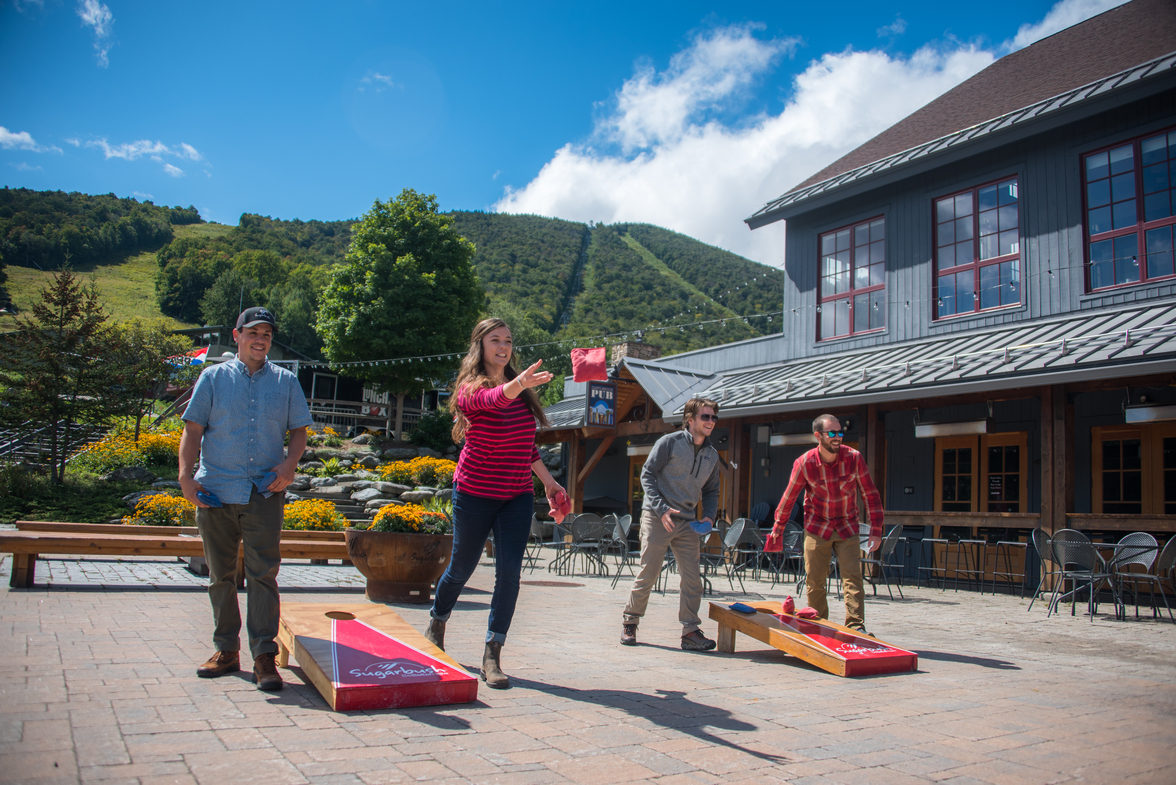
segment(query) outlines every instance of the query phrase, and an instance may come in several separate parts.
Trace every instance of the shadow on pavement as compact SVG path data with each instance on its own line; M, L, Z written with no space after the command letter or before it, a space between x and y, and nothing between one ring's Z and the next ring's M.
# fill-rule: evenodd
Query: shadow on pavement
M952 662L974 665L986 668L1002 670L1021 670L1020 666L1008 661L952 653L931 651L915 651L921 660Z

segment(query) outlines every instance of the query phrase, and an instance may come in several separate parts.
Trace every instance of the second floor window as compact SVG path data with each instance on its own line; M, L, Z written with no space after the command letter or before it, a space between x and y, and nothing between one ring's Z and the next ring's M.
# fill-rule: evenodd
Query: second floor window
M823 340L885 328L886 307L885 292L885 218L876 218L823 234L819 237L821 258L818 304L818 339Z
M935 200L936 285L935 300L936 319L1020 303L1019 188L1015 177Z
M1087 262L1088 287L1090 291L1144 282L1174 276L1173 240L1176 187L1176 130L1140 139L1087 155L1083 158L1086 216L1089 243Z

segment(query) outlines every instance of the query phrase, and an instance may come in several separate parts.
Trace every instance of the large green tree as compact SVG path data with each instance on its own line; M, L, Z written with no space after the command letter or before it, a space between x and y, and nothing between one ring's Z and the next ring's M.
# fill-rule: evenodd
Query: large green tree
M485 296L471 263L476 249L452 227L452 218L439 213L436 197L405 189L395 200L378 201L353 230L353 238L344 264L336 268L321 297L316 328L322 338L326 357L338 369L396 395L395 434L400 437L404 396L428 390L432 379L448 377L458 362L440 355L464 352ZM390 362L395 358L424 358L406 362ZM343 368L339 363L361 363Z
M115 362L119 364L125 375L125 383L119 390L125 412L135 419L134 439L138 441L142 419L150 412L153 402L163 394L169 382L180 385L193 381L199 374L197 369L188 364L185 355L192 347L192 340L187 336L175 334L166 321L160 319L145 321L137 318L114 326L110 348Z
M114 356L115 337L93 281L84 284L67 266L55 274L51 283L43 290L41 300L33 306L31 317L18 317L13 331L0 342L0 412L5 419L29 423L47 429L51 441L51 479L58 484L64 480L65 463L77 441L77 423L103 423L117 413L132 378Z

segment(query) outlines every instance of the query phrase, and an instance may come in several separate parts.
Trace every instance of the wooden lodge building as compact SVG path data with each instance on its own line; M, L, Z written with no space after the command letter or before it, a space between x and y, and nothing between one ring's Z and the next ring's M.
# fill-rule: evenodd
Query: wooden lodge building
M1171 0L1135 0L1008 55L772 201L746 220L751 229L787 221L783 333L664 358L641 356L642 344L615 347L610 379L616 383L616 427L588 426L583 385L569 385L570 397L548 410L552 424L539 441L566 442L567 481L577 508L640 510L639 471L654 440L680 424L684 402L699 394L719 401L721 421L712 439L732 467L724 474L720 516L748 518L761 502L775 510L796 457L811 447L811 421L823 411L837 415L848 432L845 441L862 452L883 495L888 524L902 524L908 538L1024 539L1030 528L1077 528L1112 538L1127 531L1176 532L1176 8Z

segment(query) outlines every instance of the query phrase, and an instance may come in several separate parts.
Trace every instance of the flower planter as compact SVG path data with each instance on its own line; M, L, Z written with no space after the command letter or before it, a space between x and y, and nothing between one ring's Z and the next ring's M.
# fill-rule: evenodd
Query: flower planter
M367 580L366 597L372 602L428 603L431 599L431 587L444 572L451 558L453 538L451 534L440 535L391 532L375 532L353 529L347 529L345 535L349 558Z

